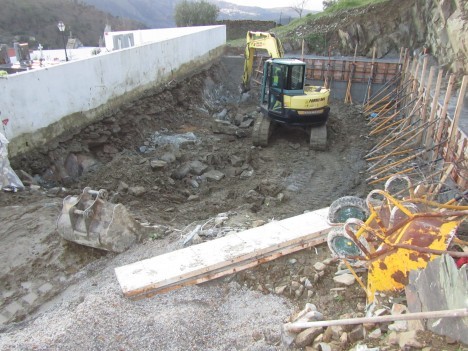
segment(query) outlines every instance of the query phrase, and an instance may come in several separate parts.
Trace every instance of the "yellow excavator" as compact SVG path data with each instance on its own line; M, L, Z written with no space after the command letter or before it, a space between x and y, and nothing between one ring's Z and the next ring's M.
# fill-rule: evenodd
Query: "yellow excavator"
M275 124L284 124L301 127L310 132L310 147L317 150L325 150L327 143L327 122L330 108L329 103L330 90L320 86L310 86L305 84L306 72L306 65L303 61L292 58L284 58L284 52L283 47L279 39L271 33L248 31L246 41L244 71L242 85L242 93L250 91L250 84L254 61L255 51L259 49L266 50L271 58L265 61L263 68L263 75L261 87L260 104L262 116L256 120L252 134L253 144L257 146L267 146Z

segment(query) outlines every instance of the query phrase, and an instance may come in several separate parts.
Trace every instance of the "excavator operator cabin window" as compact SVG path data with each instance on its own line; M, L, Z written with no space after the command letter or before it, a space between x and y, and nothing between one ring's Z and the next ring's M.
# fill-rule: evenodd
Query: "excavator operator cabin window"
M281 88L282 76L282 72L281 66L277 65L272 65L271 78L271 83L270 83L272 88Z
M295 65L297 66L293 66L289 67L290 71L290 80L289 80L287 89L290 90L302 90L303 88L304 76L304 68L306 68L302 65Z

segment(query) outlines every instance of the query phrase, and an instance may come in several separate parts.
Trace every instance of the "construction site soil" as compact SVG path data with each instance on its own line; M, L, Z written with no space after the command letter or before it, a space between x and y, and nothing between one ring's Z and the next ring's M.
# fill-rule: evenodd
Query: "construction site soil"
M225 278L136 301L123 298L113 268L181 248L182 242L195 226L221 218L212 234L195 238L193 243L213 239L222 235L329 206L337 198L347 195L366 196L369 190L365 180L363 156L370 146L365 121L357 107L332 100L327 151L310 151L307 135L304 130L277 128L267 148L252 147L249 120L257 117L255 96L239 102L238 82L241 76L242 60L227 57L207 70L180 82L172 82L163 90L149 92L145 97L107 116L104 120L73 133L37 152L12 161L15 170L23 169L41 184L16 193L0 193L0 350L281 350L280 327L289 316L311 301L328 320L345 315L357 316L364 311L365 295L357 283L341 291L332 279L338 263L331 262L319 276L312 265L329 257L326 245L301 251ZM56 231L56 223L65 195L80 193L85 186L108 190L110 201L122 203L137 220L157 226L158 230L122 254L111 253L64 241ZM313 281L311 292L297 293L292 287L303 278ZM70 154L77 155L79 173L70 171ZM64 177L56 160L69 160ZM223 123L226 129L212 128L220 118L233 123ZM86 158L92 166L86 168L80 158ZM95 143L103 134L108 136L103 142ZM195 165L203 168L203 172L194 172ZM172 140L165 145L160 141L167 137ZM341 350L349 349L353 345L340 345ZM241 129L236 122L246 122ZM202 176L211 170L212 177Z

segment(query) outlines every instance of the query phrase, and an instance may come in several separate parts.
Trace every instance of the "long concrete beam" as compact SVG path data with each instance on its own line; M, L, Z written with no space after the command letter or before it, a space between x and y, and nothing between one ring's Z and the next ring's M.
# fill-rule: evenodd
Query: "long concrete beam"
M189 285L198 284L243 270L305 248L315 246L326 241L327 234L331 228L327 221L328 207L283 220L273 222L235 234L171 252L121 267L115 269L116 276L125 296L131 298L147 297Z

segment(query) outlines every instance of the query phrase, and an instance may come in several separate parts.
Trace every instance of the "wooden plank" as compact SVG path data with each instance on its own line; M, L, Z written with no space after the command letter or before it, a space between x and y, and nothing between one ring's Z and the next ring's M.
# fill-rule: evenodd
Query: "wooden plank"
M120 285L125 296L135 298L152 295L187 285L195 284L239 271L276 258L289 253L324 242L330 227L327 222L328 208L319 210L268 224L201 244L189 247L116 268L115 272Z

